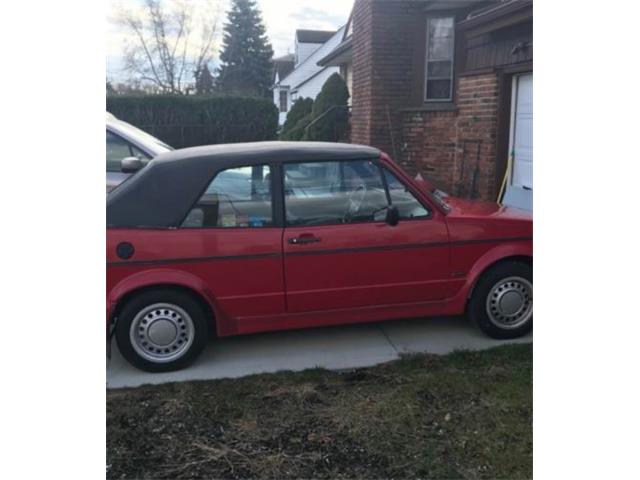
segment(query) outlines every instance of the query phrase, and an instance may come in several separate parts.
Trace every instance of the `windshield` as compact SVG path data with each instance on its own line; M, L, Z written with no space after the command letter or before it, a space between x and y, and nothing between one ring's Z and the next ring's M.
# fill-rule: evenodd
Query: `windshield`
M123 132L144 144L152 144L161 149L165 151L170 151L175 149L163 142L157 138L142 130L130 124L120 120L116 120L116 124L118 128L122 130Z

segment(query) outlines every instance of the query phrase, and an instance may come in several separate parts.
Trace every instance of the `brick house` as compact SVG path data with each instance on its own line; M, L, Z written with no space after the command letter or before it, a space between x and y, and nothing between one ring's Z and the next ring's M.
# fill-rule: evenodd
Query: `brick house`
M356 0L352 14L351 57L353 76L351 142L376 146L386 151L408 171L426 175L441 189L460 196L496 200L509 164L504 201L531 210L532 182L532 85L533 63L532 38L532 0L480 1L444 0Z

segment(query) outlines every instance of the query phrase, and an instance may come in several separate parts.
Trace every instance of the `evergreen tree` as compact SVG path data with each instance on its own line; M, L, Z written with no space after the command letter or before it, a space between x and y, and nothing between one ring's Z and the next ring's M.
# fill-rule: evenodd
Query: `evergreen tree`
M348 103L349 93L346 84L342 78L338 73L334 73L327 80L323 86L314 103L311 115L313 119L312 124L306 131L305 140L337 142L346 141L348 136Z
M214 88L214 81L213 77L206 64L203 67L195 72L195 89L197 95L212 95Z
M313 99L309 98L301 98L295 101L287 116L280 135L280 140L292 140L297 141L301 140L304 133L305 128L311 120L310 116L313 106Z
M218 89L223 93L237 95L266 97L270 95L270 89L272 81L272 62L273 50L266 36L266 31L258 8L254 0L232 0L231 8L228 14L227 22L224 26L223 45L220 57L221 63L218 79Z

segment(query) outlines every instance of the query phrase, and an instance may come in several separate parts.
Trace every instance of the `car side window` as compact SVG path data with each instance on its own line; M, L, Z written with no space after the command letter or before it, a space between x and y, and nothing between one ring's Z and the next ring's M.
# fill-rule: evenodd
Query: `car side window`
M143 160L150 157L133 145L121 137L107 130L106 133L106 170L112 172L121 172L121 161L125 158L135 156Z
M266 165L257 165L223 170L216 175L204 193L182 223L182 228L253 228L273 226L273 222L270 167Z
M426 218L430 217L430 212L408 189L395 175L385 168L383 170L385 179L389 193L391 204L397 207L400 220L404 220Z
M284 181L286 220L288 226L302 226L357 223L362 222L383 221L388 203L379 168L375 163L365 160L352 161L295 163L284 164Z

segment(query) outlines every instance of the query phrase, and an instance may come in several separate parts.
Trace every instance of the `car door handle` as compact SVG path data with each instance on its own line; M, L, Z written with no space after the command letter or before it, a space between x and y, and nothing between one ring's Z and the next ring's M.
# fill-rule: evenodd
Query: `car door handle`
M291 238L288 239L288 243L294 245L306 244L320 242L321 240L320 238L315 236L312 234L303 234L299 236Z

